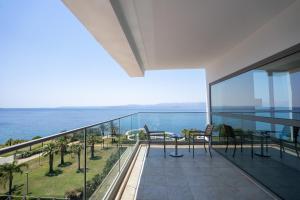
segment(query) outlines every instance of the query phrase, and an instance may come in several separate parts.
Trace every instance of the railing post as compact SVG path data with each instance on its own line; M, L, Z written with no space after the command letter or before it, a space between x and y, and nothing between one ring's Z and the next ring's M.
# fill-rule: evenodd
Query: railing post
M133 121L132 123L132 118L133 116L131 114L131 131L133 126L132 125Z
M118 149L119 163L119 172L120 174L120 169L121 165L120 160L120 138L121 134L120 136L121 131L120 128L121 130L120 123L120 118L119 120L119 129L118 138L119 136L118 141Z
M86 173L87 165L86 167L87 162L86 158L87 148L87 139L86 132L86 128L83 129L84 139L84 186L83 195L83 199L85 200L87 199L87 195L86 180Z

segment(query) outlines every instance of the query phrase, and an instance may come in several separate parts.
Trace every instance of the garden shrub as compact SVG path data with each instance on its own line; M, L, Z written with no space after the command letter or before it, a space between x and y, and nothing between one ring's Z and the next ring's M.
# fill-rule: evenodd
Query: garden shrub
M22 152L19 154L17 156L18 159L27 158L37 154L42 153L42 148L38 149L37 149L30 151L26 151Z
M65 194L65 198L67 198L71 200L81 200L83 196L83 193L82 188L74 188L76 189L72 189L66 192Z

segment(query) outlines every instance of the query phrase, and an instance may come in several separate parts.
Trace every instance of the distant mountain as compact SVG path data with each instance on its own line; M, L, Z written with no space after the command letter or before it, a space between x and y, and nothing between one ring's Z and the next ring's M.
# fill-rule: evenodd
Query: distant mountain
M160 103L162 104L146 105L141 105L136 107L141 108L148 109L167 110L183 110L190 111L188 110L195 111L205 111L206 107L206 104L204 103Z
M127 110L144 111L199 111L204 112L206 109L206 104L203 102L196 102L194 103L164 103L148 105L138 105L132 104L128 105L112 106L68 106L49 108L0 108L0 110L33 110L64 109L106 109L104 110L113 109Z
M73 107L60 107L58 108L67 109L128 109L141 110L141 111L145 110L150 111L150 110L157 111L168 111L173 110L178 111L176 110L185 111L205 111L206 109L206 104L203 102L199 102L195 103L164 103L148 105L137 105L133 104L129 105L111 106L93 106Z

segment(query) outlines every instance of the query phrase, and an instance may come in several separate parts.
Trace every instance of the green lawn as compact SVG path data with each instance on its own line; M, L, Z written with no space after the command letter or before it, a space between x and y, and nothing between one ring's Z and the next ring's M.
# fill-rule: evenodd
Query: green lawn
M56 176L50 177L46 175L48 171L48 157L41 157L40 162L38 158L28 162L29 166L28 170L24 169L24 171L29 171L29 195L34 196L42 196L63 197L66 191L83 186L83 173L77 173L77 156L69 154L65 156L65 162L69 163L70 165L63 167L58 167L60 159L60 155L56 154L54 159L55 159L54 169L62 172ZM104 149L102 149L102 145L97 145L95 148L95 153L96 159L90 160L92 159L87 159L87 165L88 169L87 174L87 178L88 180L92 179L95 175L101 173L106 161L112 153L116 153L117 149L116 147ZM21 195L24 193L26 186L25 184L26 178L25 172L21 175L15 175L13 183L15 185L15 189L14 194ZM0 193L4 193L8 190L0 186ZM81 158L81 167L83 167L83 155ZM88 148L87 154L89 158L90 153Z

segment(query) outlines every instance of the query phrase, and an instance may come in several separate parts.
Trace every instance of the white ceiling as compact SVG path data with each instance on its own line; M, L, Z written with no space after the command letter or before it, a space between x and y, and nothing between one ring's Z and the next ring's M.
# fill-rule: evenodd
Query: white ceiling
M150 0L117 0L112 2L112 5L118 8L117 12L123 12L123 17L125 17L128 26L143 63L144 70L153 69L187 67L199 67L205 63L223 54L253 33L289 5L295 0Z
M87 1L77 0L63 0L67 6L103 46L127 72L131 76L142 76L144 70L181 68L196 68L203 67L204 64L218 58L244 40L277 15L296 0L109 0L91 0Z

